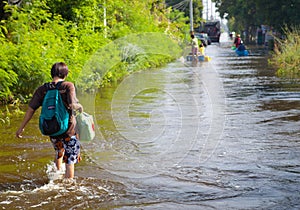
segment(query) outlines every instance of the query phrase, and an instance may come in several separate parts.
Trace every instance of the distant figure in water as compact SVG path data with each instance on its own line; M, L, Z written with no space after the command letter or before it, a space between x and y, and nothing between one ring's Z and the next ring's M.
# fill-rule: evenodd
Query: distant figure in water
M201 41L199 48L199 52L200 56L205 56L205 47L203 43Z
M241 43L237 49L239 51L245 51L246 49L245 45L242 43Z
M192 41L191 39L192 50L192 54L193 60L199 61L198 60L198 39L193 35L195 34L191 34L191 37Z
M239 34L237 34L235 38L234 43L234 44L237 49L240 45L242 41Z

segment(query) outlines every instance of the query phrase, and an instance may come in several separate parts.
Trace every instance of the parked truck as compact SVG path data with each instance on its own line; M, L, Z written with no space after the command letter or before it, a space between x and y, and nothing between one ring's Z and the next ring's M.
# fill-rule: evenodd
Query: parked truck
M203 31L208 34L209 37L212 42L219 42L220 38L221 30L220 31L221 26L220 21L216 20L216 21L205 22L204 24L204 28Z

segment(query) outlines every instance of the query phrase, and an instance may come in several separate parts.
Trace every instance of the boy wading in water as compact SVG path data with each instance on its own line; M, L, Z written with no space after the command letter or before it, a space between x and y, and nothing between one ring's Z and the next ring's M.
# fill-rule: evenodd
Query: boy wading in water
M68 74L68 68L66 64L62 62L54 64L51 69L52 82L51 83L55 86L58 82L62 82L58 87L61 96L66 108L69 113L69 117L68 128L66 132L58 136L50 136L50 140L56 152L55 161L56 166L59 171L62 167L62 162L66 162L66 169L65 178L74 178L74 165L80 161L80 143L78 137L75 132L76 121L75 116L73 112L77 110L82 113L83 109L82 106L79 104L76 96L75 87L73 83L65 81ZM16 137L22 138L22 133L24 129L27 124L31 119L35 112L42 104L48 88L44 85L42 85L35 91L33 96L30 102L27 110L23 120L19 128L16 133Z

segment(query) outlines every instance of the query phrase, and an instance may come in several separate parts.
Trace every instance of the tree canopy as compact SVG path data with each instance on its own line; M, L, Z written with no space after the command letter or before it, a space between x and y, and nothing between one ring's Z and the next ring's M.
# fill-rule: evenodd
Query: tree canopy
M300 21L300 0L239 0L212 0L215 2L219 12L221 16L229 20L229 25L231 30L238 31L246 31L250 33L255 32L256 28L261 25L267 25L273 28L278 31L282 31L285 26L294 26L299 25Z
M80 74L85 64L96 51L113 41L130 34L156 32L168 35L175 41L173 46L183 41L188 30L183 12L179 11L174 11L167 7L164 0L79 0L11 0L0 2L0 41L1 45L0 58L0 103L19 97L23 98L30 97L30 95L38 85L51 79L49 71L53 63L60 61L66 62L71 70L67 79L74 82ZM132 70L155 66L172 59L158 55L148 55L148 57L137 55L128 60L124 59L110 70L109 74L100 76L102 81L110 81L121 78ZM130 65L134 58L138 65ZM114 52L119 54L122 52Z

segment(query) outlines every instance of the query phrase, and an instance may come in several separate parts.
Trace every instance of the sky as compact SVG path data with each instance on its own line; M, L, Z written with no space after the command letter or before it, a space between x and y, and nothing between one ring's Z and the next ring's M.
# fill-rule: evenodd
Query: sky
M204 8L203 11L203 18L207 20L207 16L209 20L214 19L220 19L219 14L214 10L216 10L215 5L215 3L212 3L211 0L202 0Z

